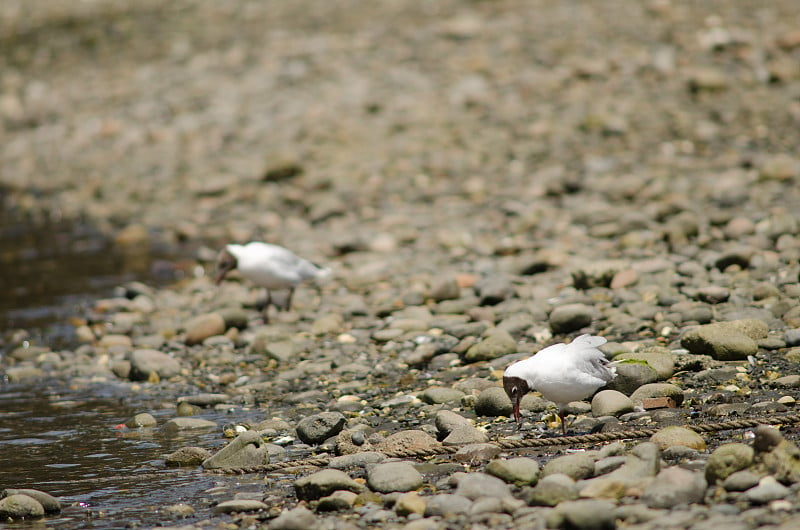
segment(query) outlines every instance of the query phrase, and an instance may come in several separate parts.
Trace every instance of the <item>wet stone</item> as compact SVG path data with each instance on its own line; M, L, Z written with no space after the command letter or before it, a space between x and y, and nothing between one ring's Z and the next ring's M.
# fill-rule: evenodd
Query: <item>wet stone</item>
M160 379L168 379L180 373L180 364L178 360L166 354L156 350L145 349L133 350L130 356L131 369L130 372L130 379L136 381L147 381L153 373L157 374Z
M297 346L290 340L282 340L272 341L259 334L252 343L251 350L253 354L259 354L275 360L281 363L289 363L297 354Z
M422 392L418 397L424 402L430 404L437 404L446 403L454 401L459 401L465 394L462 392L451 388L431 387Z
M683 390L679 387L670 383L649 383L639 387L629 396L635 405L642 405L646 399L665 397L670 398L674 401L676 406L680 406L683 402L684 397Z
M605 500L581 499L582 500L566 501L558 505L547 517L547 527L552 528L567 528L575 530L613 530L616 526L616 505Z
M372 443L367 440L365 433L361 430L352 429L354 430L344 430L339 433L336 438L336 452L340 455L350 455L368 451L372 452L374 448Z
M675 373L675 361L671 353L663 351L644 350L631 353L624 353L614 356L614 361L630 360L641 361L646 363L655 370L658 375L659 380L669 379Z
M196 395L186 396L182 396L178 398L178 403L187 403L201 407L212 407L219 404L225 403L229 403L231 399L229 395L221 393L201 393Z
M594 309L584 304L576 303L559 306L553 309L549 316L549 324L554 333L559 334L568 333L579 330L590 325L594 317Z
M533 326L535 322L532 316L526 313L515 313L504 319L497 325L497 328L506 331L514 337L519 338L522 334Z
M485 338L468 349L465 355L466 361L470 363L495 359L517 351L517 343L507 331L495 329L487 332Z
M777 378L771 382L772 386L787 388L800 388L800 375L794 374Z
M758 347L755 341L767 337L768 327L763 321L749 319L751 320L737 320L704 325L686 332L681 339L681 345L692 353L699 354L707 354L716 359L725 361L744 360L750 355L755 355Z
M298 436L304 443L313 444L318 444L323 442L329 438L338 434L343 428L346 423L346 419L344 415L338 412L327 412L310 416L300 421L297 426L297 432Z
M213 455L208 450L198 447L183 447L166 456L165 463L168 467L197 466L200 465Z
M604 387L609 390L616 390L626 395L630 395L641 386L658 381L659 377L655 369L645 362L630 360L616 365L617 376Z
M425 512L425 516L429 517L434 516L445 516L453 514L463 514L468 512L473 504L471 500L465 496L458 494L437 494L427 499Z
M191 516L195 514L195 510L190 506L186 504L180 503L165 507L164 510L166 513L174 517L181 518L186 518Z
M467 498L473 500L483 497L487 497L506 498L511 496L511 492L507 484L502 480L496 477L483 473L455 473L451 478L457 483L456 494Z
M350 509L358 499L358 495L356 493L348 491L336 491L330 495L323 497L319 500L316 508L318 512L325 512L340 511Z
M705 475L708 483L713 484L724 480L733 473L746 469L752 465L754 456L754 451L750 446L740 443L728 443L717 448L710 456L706 464Z
M726 288L718 286L706 286L697 290L697 298L701 301L711 304L719 304L727 301L730 297L730 291Z
M726 491L745 491L759 484L760 476L749 470L745 469L730 474L722 483L723 486Z
M458 451L453 455L453 459L457 462L464 462L472 465L490 460L497 457L502 451L497 445L490 443L471 443L461 446Z
M324 315L318 318L312 323L311 332L313 335L320 336L339 333L343 330L344 320L340 313L329 313L331 314Z
M627 267L623 261L599 261L589 263L571 272L574 286L578 289L588 289L596 287L609 287L615 276Z
M187 402L179 402L176 408L176 415L180 417L185 417L197 415L202 413L202 409L198 406L192 405Z
M15 495L25 495L34 499L40 504L46 513L51 514L60 512L62 508L59 500L47 493L39 490L26 488L22 489L13 489L9 488L4 490L0 495L0 499Z
M626 463L627 457L620 455L610 456L595 461L593 476L599 476L609 473L619 468Z
M615 390L602 390L593 397L591 402L592 410L592 415L596 417L607 416L619 416L627 412L631 412L634 408L634 404L631 398L620 392Z
M791 493L790 489L780 483L773 476L766 476L760 480L757 486L751 488L744 492L744 498L754 504L764 504L787 497Z
M487 305L494 306L516 295L516 291L508 278L497 276L487 276L476 283L474 288L480 299L480 305L486 306Z
M642 496L642 500L649 508L671 508L680 504L689 504L702 502L706 489L706 481L702 474L677 467L669 467L660 472L645 490Z
M706 410L706 414L710 416L721 417L725 417L745 414L751 407L751 405L744 403L723 403L710 406Z
M619 519L630 525L642 523L646 523L655 519L664 513L663 510L657 510L651 509L641 504L620 505L616 512Z
M124 335L111 333L113 334L107 334L99 339L97 345L102 348L112 348L117 347L128 348L132 347L133 343L131 337Z
M430 291L430 298L436 302L458 299L461 295L461 289L456 278L451 276L438 278L432 283Z
M468 394L474 394L476 395L488 388L497 387L497 383L483 378L467 378L455 384L454 388Z
M697 433L684 427L674 426L671 426L661 429L650 438L650 441L658 445L663 450L671 446L680 445L701 451L705 450L706 444L703 438Z
M785 484L792 484L800 482L800 447L795 443L785 439L777 429L762 425L756 428L753 446L756 452L754 470L759 473L772 475L779 481Z
M225 329L235 328L241 330L246 329L249 324L249 320L248 313L241 308L237 307L230 307L219 310L218 313L223 319Z
M540 471L538 463L533 458L518 457L517 458L492 460L486 467L486 473L497 477L508 483L514 484L518 486L531 485L535 485L538 479Z
M566 475L562 474L554 474L541 478L535 487L522 489L522 497L530 506L555 506L562 502L577 499L579 495L579 488L573 479Z
M219 313L211 313L197 316L190 320L186 325L186 335L184 340L188 346L200 344L209 337L225 334L225 319Z
M791 329L787 329L784 333L783 339L788 347L793 347L800 346L800 328L795 328Z
M467 444L488 442L488 437L484 432L470 424L456 426L442 441L443 445L460 445Z
M306 530L317 527L318 522L316 516L309 509L304 506L298 506L290 510L283 511L278 517L270 522L267 527L270 530Z
M45 512L43 506L35 499L27 495L21 494L12 494L0 500L0 518L19 519L36 518L44 516Z
M382 493L386 493L398 491L403 492L414 490L422 486L423 481L422 476L414 467L413 465L407 462L391 462L387 463L376 464L368 470L367 477L367 484L374 491Z
M561 474L569 476L572 480L578 480L590 477L593 475L595 467L594 459L590 455L583 453L574 453L555 458L550 461L543 467L542 472L543 477L556 474Z
M475 404L475 413L480 416L511 416L512 412L513 406L504 389L500 387L492 387L484 390L479 394Z
M427 504L425 498L421 497L414 491L412 491L399 496L394 504L394 511L401 516L406 516L414 514L424 515Z
M412 367L417 367L426 365L437 355L437 347L433 344L428 343L426 344L422 344L416 347L413 351L407 352L403 352L401 356L402 361Z
M780 445L785 440L778 429L764 425L760 425L755 430L755 436L753 442L753 448L758 453L764 453L772 451Z
M669 463L679 463L698 459L701 454L699 450L680 445L674 445L665 449L662 453L662 458Z
M415 452L423 452L441 448L441 444L435 439L422 430L408 430L398 432L388 436L379 444L374 449L391 455L406 451Z
M227 445L202 463L204 469L244 469L262 466L269 463L269 453L259 433L255 431L245 431L239 435Z
M760 414L765 415L773 413L780 413L788 411L788 407L782 403L771 401L762 401L753 404L748 410L755 414Z
M157 421L151 414L147 413L139 413L132 418L126 422L126 426L130 428L148 427L152 427L157 425Z
M333 469L326 469L301 478L295 481L294 486L298 499L303 500L314 500L329 495L335 491L340 490L345 490L359 493L364 487L356 482L348 475L342 471Z
M626 457L625 463L620 467L608 474L609 478L622 481L626 483L636 483L654 476L660 471L661 453L659 448L656 444L649 442L639 444L632 449Z
M248 512L264 510L269 507L265 504L257 500L237 499L226 501L217 504L214 508L215 513L221 513L225 514L230 513Z
M481 321L476 322L456 323L443 328L447 334L462 340L467 337L476 337L480 336L489 329L489 325L485 322Z
M180 418L174 418L166 422L162 427L163 431L169 434L178 433L176 432L200 429L215 429L219 426L215 422L198 418L178 417Z
M131 368L131 364L129 360L120 360L112 362L111 370L119 379L130 379Z
M370 464L375 464L383 462L387 457L385 454L374 451L363 451L365 452L356 453L349 455L344 455L332 458L329 464L329 468L344 470L356 467L365 467Z
M468 419L454 412L447 410L441 410L436 413L435 420L435 425L440 437L445 437L451 433L456 428L460 426L472 426L472 422Z
M19 382L28 379L38 378L42 377L44 373L41 369L34 366L26 365L20 365L14 366L5 369L4 372L9 381L14 382Z

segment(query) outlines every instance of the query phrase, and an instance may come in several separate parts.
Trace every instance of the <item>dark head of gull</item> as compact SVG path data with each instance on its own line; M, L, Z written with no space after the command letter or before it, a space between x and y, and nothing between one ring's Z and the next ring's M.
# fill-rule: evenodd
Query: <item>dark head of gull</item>
M513 414L516 421L520 422L521 417L520 410L520 404L523 397L525 395L531 390L527 382L522 378L510 376L503 376L503 386L506 393L511 400L513 405Z
M219 254L217 258L216 267L215 283L219 285L226 275L237 267L237 259L227 249L223 249Z

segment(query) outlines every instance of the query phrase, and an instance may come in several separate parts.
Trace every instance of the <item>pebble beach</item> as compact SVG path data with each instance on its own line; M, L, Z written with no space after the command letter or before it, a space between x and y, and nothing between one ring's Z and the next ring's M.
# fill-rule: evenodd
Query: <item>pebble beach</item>
M81 219L91 223L119 250L131 256L169 249L171 282L128 281L70 317L75 346L61 349L18 328L3 331L0 375L10 384L55 378L81 388L112 383L153 404L119 425L127 433L176 433L187 443L174 453L152 455L163 469L179 467L205 474L243 474L263 480L262 488L226 489L201 518L190 503L156 507L163 528L382 529L793 529L800 517L800 428L792 419L800 391L800 33L795 2L670 1L552 2L533 0L214 2L5 0L0 8L0 200L30 220ZM510 450L497 441L554 438L562 433L555 405L534 392L522 399L522 422L517 426L501 378L507 365L585 333L606 337L602 352L616 364L617 377L587 401L569 403L566 428L571 436L653 429L651 436ZM225 243L273 242L331 270L330 276L298 285L290 309L280 308L287 292L275 291L267 322L258 306L265 293L233 270L219 286L214 283L215 260ZM56 499L20 484L5 484L0 515L13 519L42 517L62 509ZM697 425L763 418L763 425L698 433ZM256 421L226 423L208 419L210 411L246 410ZM214 433L218 443L210 444L192 433Z

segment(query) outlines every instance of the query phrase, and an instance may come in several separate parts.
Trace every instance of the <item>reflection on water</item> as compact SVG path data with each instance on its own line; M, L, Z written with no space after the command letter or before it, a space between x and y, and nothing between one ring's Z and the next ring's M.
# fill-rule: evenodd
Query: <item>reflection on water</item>
M59 498L64 506L63 513L45 520L47 525L65 528L128 528L133 524L152 526L171 522L170 516L157 512L160 508L184 502L196 509L196 514L185 522L209 518L213 504L232 497L234 490L223 490L223 498L214 497L206 491L221 486L235 487L235 491L263 491L263 479L255 475L231 477L205 474L199 469L171 469L164 466L163 457L184 445L199 445L213 450L225 443L217 430L177 437L164 435L159 429L122 430L115 427L142 410L149 410L162 423L175 414L174 409L152 410L147 403L131 401L131 390L123 385L104 384L88 385L78 390L51 380L48 385L24 386L16 385L0 395L0 488L32 488L45 491ZM220 412L211 410L202 416L221 424L233 421L257 421L261 419L257 411ZM13 523L0 528L21 528L30 523ZM58 406L63 402L70 402L69 408Z
M110 296L113 288L131 280L141 280L153 285L174 279L172 267L157 259L146 249L123 253L104 238L100 231L86 223L38 219L34 221L8 207L0 189L0 488L35 488L60 498L65 509L62 514L36 522L0 523L0 528L30 528L34 526L68 528L125 528L187 523L208 518L213 504L231 498L233 491L225 486L236 486L236 491L263 491L263 478L254 475L231 477L204 474L200 469L166 469L162 458L179 447L193 445L214 449L224 444L219 431L193 433L183 438L164 436L158 429L125 431L114 428L139 412L148 411L162 423L175 414L174 409L162 409L157 400L141 392L134 392L128 384L110 381L90 383L52 379L10 384L3 379L4 351L17 345L7 340L14 328L26 329L34 341L55 349L74 347L72 326L65 323L98 297ZM211 410L202 416L221 424L236 421L260 422L260 415L241 410L225 413ZM188 503L197 513L182 523L157 510L176 503ZM206 493L213 487L221 493ZM167 273L159 278L158 271Z
M35 219L8 206L0 199L0 330L19 328L30 330L44 343L53 348L68 345L73 335L73 327L64 323L93 298L108 295L114 287L131 280L142 279L161 281L170 280L174 269L153 255L148 248L123 249L116 247L95 227L85 221L75 220L58 220L42 217ZM154 273L166 276L154 279Z

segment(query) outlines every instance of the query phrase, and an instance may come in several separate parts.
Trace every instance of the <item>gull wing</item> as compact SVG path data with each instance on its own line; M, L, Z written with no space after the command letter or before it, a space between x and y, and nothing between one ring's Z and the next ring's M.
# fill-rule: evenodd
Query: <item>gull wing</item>
M581 370L594 377L606 382L613 380L616 375L616 369L598 348L608 341L603 337L584 334L573 340L567 347L567 354L573 357Z

